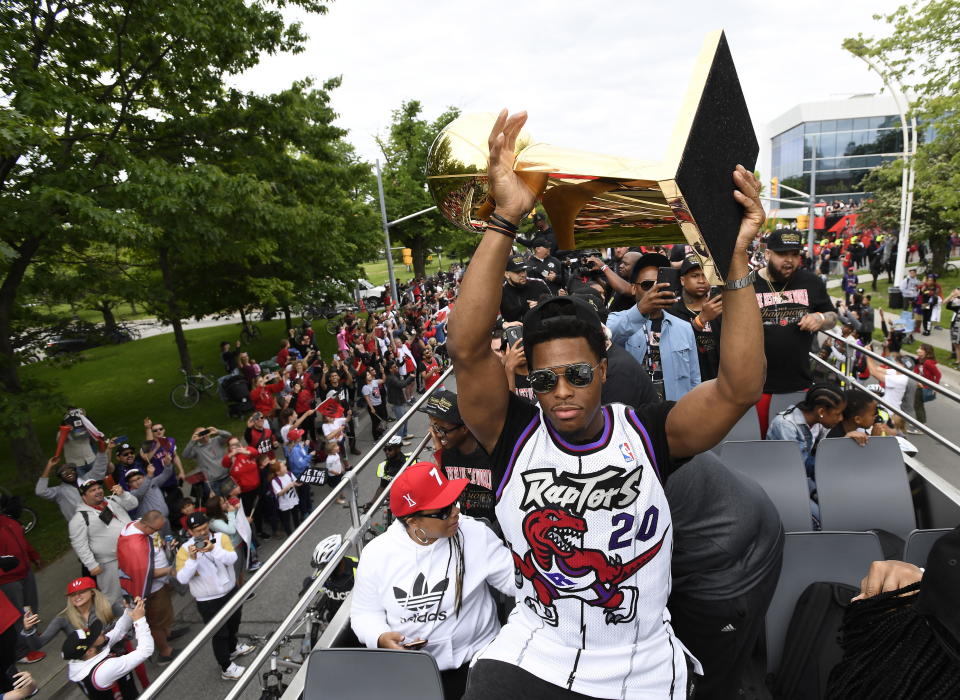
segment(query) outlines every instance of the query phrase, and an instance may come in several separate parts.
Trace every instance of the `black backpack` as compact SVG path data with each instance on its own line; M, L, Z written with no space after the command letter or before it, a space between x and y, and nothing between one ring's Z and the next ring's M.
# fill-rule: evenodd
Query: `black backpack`
M853 597L859 594L859 589L845 584L824 582L809 584L798 600L789 624L780 669L773 679L772 688L774 700L815 700L826 697L825 691L830 671L842 659L843 653L838 641L838 637L846 609Z

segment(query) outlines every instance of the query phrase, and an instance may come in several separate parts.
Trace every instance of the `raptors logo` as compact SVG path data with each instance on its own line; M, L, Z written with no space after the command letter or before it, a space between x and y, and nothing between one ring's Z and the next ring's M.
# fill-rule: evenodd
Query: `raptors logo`
M523 523L523 532L530 549L522 558L513 551L517 587L522 587L523 579L530 581L536 592L536 597L526 597L524 601L527 606L550 625L557 626L558 618L554 601L559 598L576 598L591 606L603 608L607 624L617 624L631 621L635 617L638 593L636 588L619 585L634 575L660 552L669 527L654 546L625 563L617 554L611 557L599 550L582 548L577 542L588 530L584 519L559 507L543 507L527 513Z

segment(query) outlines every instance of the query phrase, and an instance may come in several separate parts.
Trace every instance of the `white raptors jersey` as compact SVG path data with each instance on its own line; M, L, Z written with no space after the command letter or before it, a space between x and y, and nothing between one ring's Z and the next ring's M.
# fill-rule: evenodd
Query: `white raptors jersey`
M671 520L651 439L635 412L622 404L603 407L604 428L598 441L579 446L565 442L537 411L516 440L500 484L496 513L516 565L517 604L506 626L480 657L512 663L543 679L576 692L599 698L685 698L687 673L685 650L671 630L666 605L669 594L672 541Z

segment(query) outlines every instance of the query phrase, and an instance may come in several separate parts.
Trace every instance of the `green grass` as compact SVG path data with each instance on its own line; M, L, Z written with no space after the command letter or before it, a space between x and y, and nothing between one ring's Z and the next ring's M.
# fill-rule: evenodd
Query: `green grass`
M103 315L98 311L87 309L80 309L75 312L71 310L70 306L66 304L59 305L54 305L48 309L47 307L42 307L44 311L62 318L71 318L75 315L82 320L92 323L103 324ZM137 307L136 314L130 304L124 302L114 309L114 313L115 319L119 322L137 320L147 318L152 318L153 315L143 311L141 307Z
M197 426L214 426L239 434L245 426L244 420L229 419L225 404L213 393L203 396L195 407L185 410L174 407L169 399L171 388L183 381L173 335L169 333L119 345L106 346L84 351L79 361L67 368L44 362L19 368L26 387L35 379L47 380L53 383L71 405L83 407L94 424L108 436L126 435L135 443L143 440L143 418L148 416L165 424L168 433L183 447ZM35 496L32 488L43 465L26 474L17 473L10 457L8 444L0 446L0 483L24 498L24 503L39 513L39 524L29 535L30 541L48 562L69 548L64 521L56 505ZM215 376L223 374L219 354L219 341L238 337L240 325L234 324L186 331L188 343L195 368L202 364L206 372ZM274 355L285 332L282 320L258 323L262 335L246 349L257 360L267 360ZM44 450L51 456L55 448L55 439L62 412L33 415L33 419ZM317 342L324 357L329 357L335 351L335 338L318 327ZM187 459L183 461L188 472L194 468Z
M369 262L361 264L361 276L375 285L388 284L388 278L387 263L385 259L378 261ZM412 279L414 275L412 266L408 266L401 263L394 263L394 271L398 282L406 281ZM434 254L433 261L427 264L425 272L429 275L434 274L444 268L449 268L449 264L457 261L444 258L442 267L438 257Z

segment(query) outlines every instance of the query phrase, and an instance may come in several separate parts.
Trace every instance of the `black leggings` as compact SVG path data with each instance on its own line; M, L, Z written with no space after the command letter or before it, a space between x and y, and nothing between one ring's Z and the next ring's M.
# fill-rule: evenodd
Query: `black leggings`
M288 535L292 534L293 529L301 524L302 520L302 514L299 505L291 509L279 511L279 519L285 533Z

